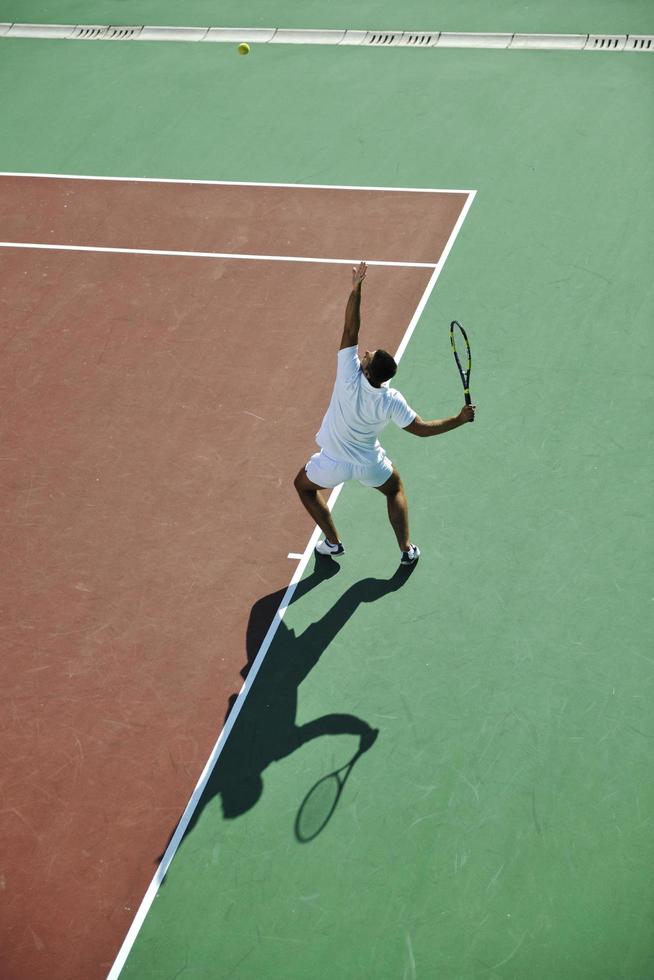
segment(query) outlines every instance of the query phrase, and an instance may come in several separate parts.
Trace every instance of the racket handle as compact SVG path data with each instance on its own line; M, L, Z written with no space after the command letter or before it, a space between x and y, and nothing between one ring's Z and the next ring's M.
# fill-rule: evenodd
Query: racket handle
M467 391L464 392L465 402L466 406L471 404L471 397L469 391L465 390Z

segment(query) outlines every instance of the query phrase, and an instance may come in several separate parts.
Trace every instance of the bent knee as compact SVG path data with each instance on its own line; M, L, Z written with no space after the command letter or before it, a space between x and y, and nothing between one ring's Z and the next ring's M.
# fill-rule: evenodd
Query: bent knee
M309 479L304 468L299 471L294 480L294 486L299 495L316 492L316 487Z
M399 493L403 492L403 486L401 478L397 470L394 469L393 472L386 482L377 488L380 492L389 497L395 496Z
M306 474L304 469L301 469L297 474L294 479L293 484L297 492L300 493L305 487Z

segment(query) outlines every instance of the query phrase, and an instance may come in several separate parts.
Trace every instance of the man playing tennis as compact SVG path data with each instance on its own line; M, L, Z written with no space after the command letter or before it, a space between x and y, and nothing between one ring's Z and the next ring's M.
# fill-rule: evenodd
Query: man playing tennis
M398 369L394 358L384 350L366 351L361 360L358 355L358 339L360 324L361 286L367 271L366 263L362 262L352 270L353 287L347 303L344 328L339 351L336 379L331 401L315 440L322 451L313 455L296 477L294 485L304 506L326 536L315 548L320 555L340 556L345 551L327 505L320 493L321 489L333 488L348 480L356 479L364 485L376 488L386 496L389 519L401 552L401 563L410 566L418 560L421 551L410 541L407 501L400 475L379 443L378 435L390 421L412 434L422 437L437 435L474 420L475 406L464 406L458 415L447 419L424 421L407 403L402 394L387 385Z

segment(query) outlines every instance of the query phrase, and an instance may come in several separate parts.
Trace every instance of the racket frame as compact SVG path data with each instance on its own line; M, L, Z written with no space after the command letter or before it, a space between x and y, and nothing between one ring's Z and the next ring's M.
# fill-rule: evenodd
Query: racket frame
M469 341L465 330L458 320L452 320L450 326L450 337L452 349L463 386L466 406L471 404L471 398L469 386L469 382L472 366L471 351ZM457 327L464 339L468 357L468 362L467 371L464 371L456 346L455 339L455 330Z

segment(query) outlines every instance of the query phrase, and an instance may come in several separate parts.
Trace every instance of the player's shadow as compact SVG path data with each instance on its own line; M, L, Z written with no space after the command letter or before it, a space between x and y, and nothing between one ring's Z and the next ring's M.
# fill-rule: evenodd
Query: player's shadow
M348 588L329 611L298 635L281 620L265 657L241 707L232 729L186 830L186 835L192 832L203 810L215 797L220 796L223 818L233 819L247 812L257 803L264 789L263 773L271 763L282 759L317 737L348 734L359 737L359 753L367 750L374 742L375 731L366 721L352 714L329 713L302 725L296 723L299 687L348 620L362 603L373 602L402 587L414 570L413 566L400 566L390 579L364 578ZM240 672L243 677L247 676L286 591L282 589L257 601L251 611L247 632L247 663ZM316 557L312 572L298 583L292 601L296 602L325 580L338 573L339 565L333 559ZM234 709L238 695L230 696L225 723Z

